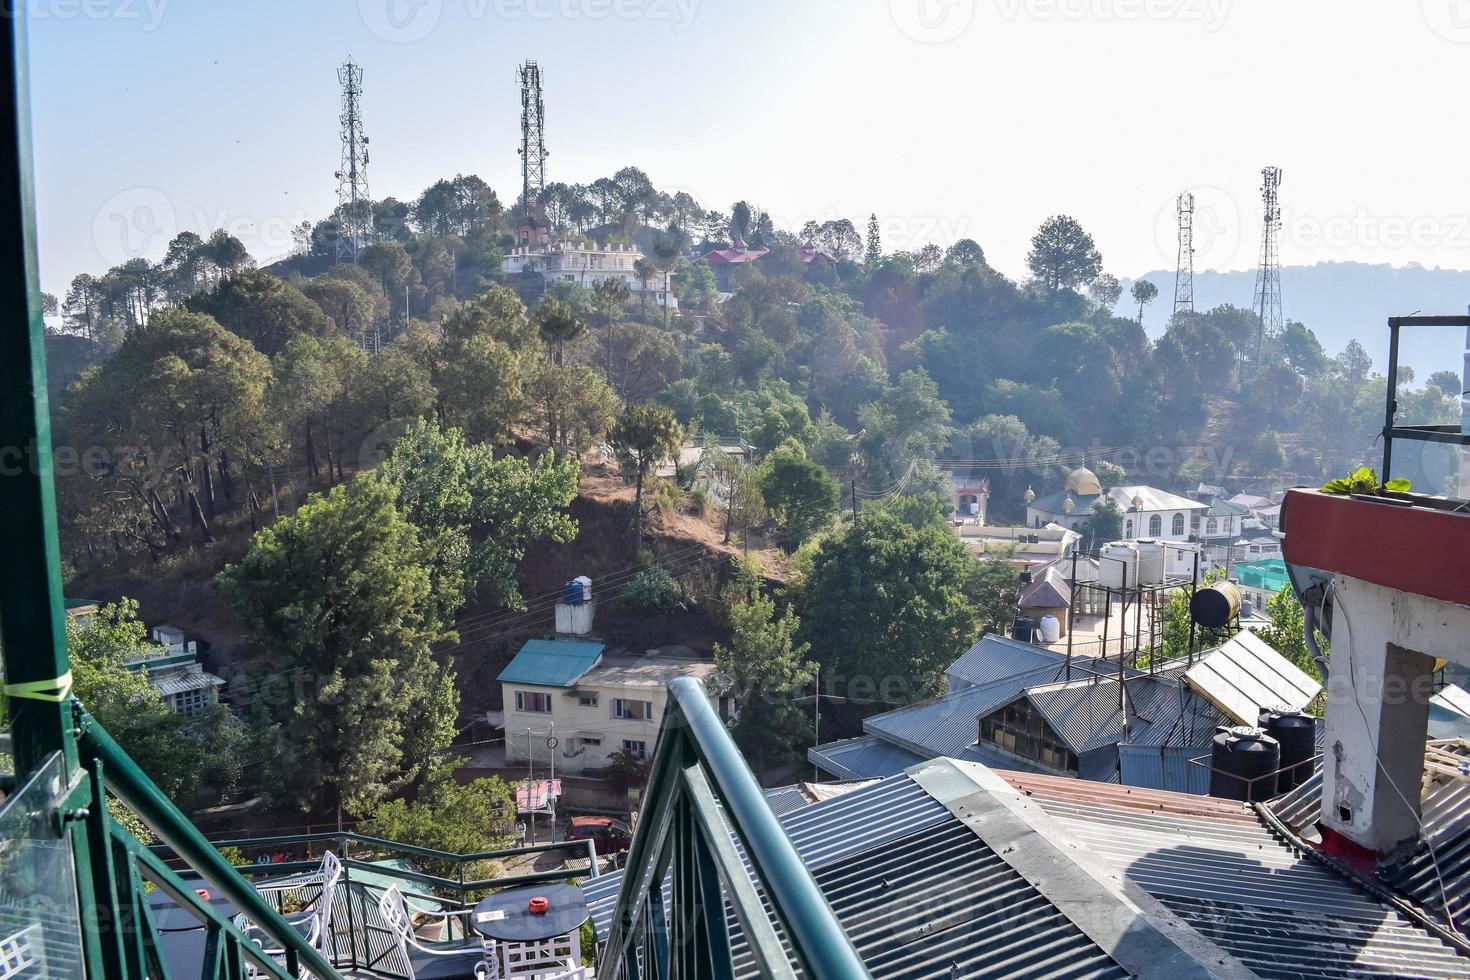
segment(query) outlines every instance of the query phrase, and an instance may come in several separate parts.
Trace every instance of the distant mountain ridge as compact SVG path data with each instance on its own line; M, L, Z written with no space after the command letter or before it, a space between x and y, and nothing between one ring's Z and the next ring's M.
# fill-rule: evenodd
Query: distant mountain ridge
M1465 313L1470 302L1470 271L1352 262L1325 262L1307 266L1286 266L1281 270L1284 318L1302 322L1313 331L1329 355L1337 355L1350 340L1357 339L1373 358L1376 371L1386 371L1388 352L1387 317L1400 315ZM1466 337L1454 328L1427 328L1419 332L1404 332L1400 362L1412 366L1421 384L1434 370L1462 370ZM1249 309L1252 304L1256 273L1250 270L1237 272L1196 272L1194 279L1194 306L1201 312L1226 303ZM1143 277L1159 288L1158 298L1144 311L1143 325L1151 338L1163 333L1172 310L1176 274L1171 270L1146 273ZM1120 315L1137 316L1137 308L1128 295L1129 280L1116 310Z

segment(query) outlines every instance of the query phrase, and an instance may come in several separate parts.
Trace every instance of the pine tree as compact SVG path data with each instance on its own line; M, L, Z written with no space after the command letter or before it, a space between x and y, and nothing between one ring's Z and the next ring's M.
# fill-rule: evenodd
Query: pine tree
M865 252L865 264L872 267L881 261L882 253L879 225L876 213L872 213L868 222L867 237Z

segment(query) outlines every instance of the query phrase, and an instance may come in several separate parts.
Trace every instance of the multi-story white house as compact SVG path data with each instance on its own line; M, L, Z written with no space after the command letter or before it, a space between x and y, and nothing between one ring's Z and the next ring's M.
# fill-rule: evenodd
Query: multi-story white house
M607 654L602 643L570 640L529 640L499 675L503 696L507 764L513 765L531 760L546 766L554 753L557 770L594 774L605 766L611 753L622 751L642 760L650 757L664 713L668 683L679 677L695 677L709 685L716 670L714 662L657 654L641 655Z
M124 662L126 669L146 672L148 681L166 704L176 712L190 718L198 716L213 702L217 692L226 683L223 679L206 671L199 662L197 644L176 627L164 625L152 628L151 639L163 649L156 655L130 659Z
M630 306L677 309L678 303L671 290L668 275L657 271L645 281L640 278L633 265L645 255L632 245L594 246L580 240L551 240L545 230L522 227L517 246L503 259L502 271L508 275L539 274L548 286L555 282L570 282L590 291L600 280L617 279L626 284L630 292Z

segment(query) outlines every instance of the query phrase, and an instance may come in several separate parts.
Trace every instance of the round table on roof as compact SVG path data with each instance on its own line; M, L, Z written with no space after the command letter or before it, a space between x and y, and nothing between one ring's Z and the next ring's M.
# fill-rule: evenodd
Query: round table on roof
M510 889L493 894L476 905L470 918L471 927L483 936L503 942L518 943L541 942L558 936L576 933L591 916L581 889L565 884L546 884ZM549 908L543 913L532 912L529 908L532 898L544 898Z

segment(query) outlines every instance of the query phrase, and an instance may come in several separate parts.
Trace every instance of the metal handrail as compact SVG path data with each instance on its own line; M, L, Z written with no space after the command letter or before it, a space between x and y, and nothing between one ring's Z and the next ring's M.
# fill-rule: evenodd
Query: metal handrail
M224 933L229 946L279 977L297 977L304 966L317 978L340 978L340 974L215 848L81 705L73 701L79 754L93 774L91 793L93 800L86 817L95 840L119 843L130 858L128 873L133 880L116 884L137 903L143 891L136 877L139 864L148 871L148 877L207 924L213 937ZM157 855L140 846L128 831L110 826L103 787L138 815L155 835L190 865L208 884L235 905L284 952L284 970L256 955L253 942L202 901ZM142 947L136 942L121 951L125 959L140 967ZM145 938L153 933L151 916L145 907L141 917ZM98 854L94 849L93 872L97 872ZM146 974L130 970L128 974L141 978ZM119 945L123 936L114 928Z
M644 798L651 802L634 836L598 977L635 976L640 961L653 976L666 976L671 957L680 964L679 975L732 975L731 952L725 910L731 904L753 955L766 976L795 977L791 954L806 976L819 980L861 980L871 975L775 815L711 704L703 686L690 677L672 681ZM673 907L665 905L665 878L673 875ZM778 922L791 946L789 955L774 927ZM742 844L748 868L732 844L731 833Z

